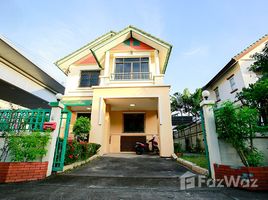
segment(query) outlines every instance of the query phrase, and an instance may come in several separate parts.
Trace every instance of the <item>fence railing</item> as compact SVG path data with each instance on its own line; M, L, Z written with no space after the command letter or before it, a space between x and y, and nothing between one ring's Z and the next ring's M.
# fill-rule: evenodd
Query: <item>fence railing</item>
M123 81L130 80L151 80L152 78L152 76L150 72L133 72L129 73L112 73L111 76L111 80Z
M26 110L0 110L0 132L9 131L15 131L13 132L20 131L24 130L23 131L27 130L32 131L42 131L44 122L48 122L50 118L50 114L51 110L49 109L42 109L28 110L24 109Z

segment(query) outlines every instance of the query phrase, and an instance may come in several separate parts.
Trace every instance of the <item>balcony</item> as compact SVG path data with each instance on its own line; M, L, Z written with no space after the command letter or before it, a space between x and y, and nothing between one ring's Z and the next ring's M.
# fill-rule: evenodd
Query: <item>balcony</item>
M129 73L112 73L111 76L111 80L118 81L141 81L152 80L152 74L149 72L131 72Z

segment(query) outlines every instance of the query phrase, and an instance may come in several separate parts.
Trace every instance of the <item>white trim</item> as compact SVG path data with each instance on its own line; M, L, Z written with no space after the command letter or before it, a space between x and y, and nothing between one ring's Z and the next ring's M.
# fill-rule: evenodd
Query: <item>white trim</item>
M159 54L158 50L156 50L154 51L155 63L155 71L156 75L159 75L160 73L160 67Z
M109 75L110 61L110 51L106 51L105 56L105 61L104 72L104 76L108 76Z
M112 54L115 56L113 57L135 57L140 56L138 57L143 56L150 56L151 54L151 52L145 51L147 52L142 52L130 51L132 52L117 53Z
M125 86L127 85L121 86L117 86L119 85L113 86L114 85L110 85L108 86L92 86L93 89L106 89L121 88L138 88L136 87L141 88L148 88L153 87L151 88L156 87L166 87L170 88L172 86L168 85L141 85L139 86L135 85L131 85Z

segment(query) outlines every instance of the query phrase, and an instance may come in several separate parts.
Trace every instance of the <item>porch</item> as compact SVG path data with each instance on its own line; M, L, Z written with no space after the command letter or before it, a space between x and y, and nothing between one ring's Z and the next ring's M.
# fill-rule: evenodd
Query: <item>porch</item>
M136 141L144 142L148 141L155 135L157 136L160 152L160 156L166 157L170 157L173 152L173 141L171 125L171 121L169 103L169 86L146 86L141 87L113 87L109 88L101 87L94 87L93 100L91 111L91 129L89 141L96 143L101 144L100 154L129 152L134 151L134 146Z

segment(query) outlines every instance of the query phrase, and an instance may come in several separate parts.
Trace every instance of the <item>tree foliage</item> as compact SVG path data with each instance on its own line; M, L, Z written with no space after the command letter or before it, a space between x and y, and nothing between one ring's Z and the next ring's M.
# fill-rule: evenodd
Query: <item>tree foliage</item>
M78 118L75 123L73 129L73 131L76 137L80 140L85 141L87 139L89 132L91 128L90 126L90 122L89 118L85 117L82 117L82 116Z
M239 155L243 164L246 166L255 166L260 164L262 160L261 153L255 148L253 146L252 138L254 137L256 132L258 129L258 123L257 125L258 117L258 113L256 109L247 107L236 107L232 102L226 101L228 102L223 103L221 107L215 110L215 114L216 128L218 134L220 138L224 139L226 142L231 144L235 148ZM255 154L255 158L260 158L258 159L252 159Z
M259 53L256 53L251 57L256 60L253 64L250 69L251 70L257 73L259 73L263 75L262 79L268 78L268 48L268 44L267 42L263 50Z
M262 52L254 54L252 57L256 60L252 65L250 69L251 70L255 72L261 76L259 80L255 83L254 84L250 84L248 88L243 88L241 92L237 94L237 98L240 100L243 105L252 107L253 108L257 108L261 117L259 121L262 121L264 125L268 125L268 42Z
M202 90L197 88L195 92L191 94L189 90L187 88L183 90L183 93L175 92L171 97L171 108L172 112L177 111L182 115L183 114L189 114L195 117L199 117L200 103L202 99Z

